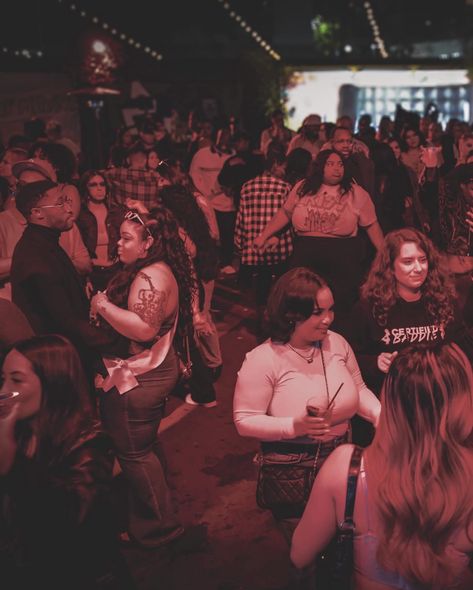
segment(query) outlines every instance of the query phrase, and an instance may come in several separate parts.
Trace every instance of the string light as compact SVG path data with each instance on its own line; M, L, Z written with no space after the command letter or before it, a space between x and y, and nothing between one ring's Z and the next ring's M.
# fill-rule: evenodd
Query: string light
M271 57L277 61L281 61L281 56L251 27L235 10L230 4L227 0L218 0L218 1L228 13L231 18L237 23L259 44L261 48L268 52Z
M374 14L371 4L369 0L365 0L363 5L364 5L365 10L368 21L371 27L373 33L373 37L377 48L382 58L385 59L389 57L389 55L385 47L384 41L380 34L380 30L376 20Z
M17 57L22 57L27 59L38 58L42 58L45 54L40 50L26 48L20 49L13 49L3 45L2 49L2 53L6 55L13 55Z
M88 18L95 24L101 26L104 30L108 30L112 35L117 36L123 41L127 42L129 45L142 50L148 55L159 61L163 59L163 55L156 51L152 51L146 45L143 49L143 44L137 41L132 37L120 32L108 23L100 19L96 16L88 15L85 10L81 10L78 13L78 8L76 4L70 3L69 8L71 11L76 13L83 18ZM67 4L61 0L57 0L59 4Z

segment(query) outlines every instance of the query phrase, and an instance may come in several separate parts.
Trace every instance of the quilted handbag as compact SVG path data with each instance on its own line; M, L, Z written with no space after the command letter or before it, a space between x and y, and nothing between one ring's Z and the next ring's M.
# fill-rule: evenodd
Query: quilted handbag
M307 465L296 459L282 462L273 460L267 455L261 455L256 492L256 501L260 508L281 512L290 512L296 514L302 514L309 497L317 471L318 450L314 463Z

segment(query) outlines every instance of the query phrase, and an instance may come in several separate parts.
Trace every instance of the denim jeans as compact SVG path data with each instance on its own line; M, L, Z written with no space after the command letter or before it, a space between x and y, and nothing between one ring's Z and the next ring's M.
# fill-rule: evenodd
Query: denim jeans
M121 396L115 388L100 394L100 408L103 424L115 444L118 460L129 487L129 507L128 528L129 536L144 546L152 547L179 525L171 500L171 495L166 481L163 462L163 455L158 438L158 428L164 413L166 399L177 381L178 373L177 356L172 348L163 363L157 368L137 377L139 386Z

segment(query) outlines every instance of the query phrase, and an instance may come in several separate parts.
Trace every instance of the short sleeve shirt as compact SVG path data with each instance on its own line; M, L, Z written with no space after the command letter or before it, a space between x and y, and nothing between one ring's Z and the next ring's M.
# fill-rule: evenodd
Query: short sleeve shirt
M354 185L347 193L342 194L339 186L333 186L322 184L318 192L314 194L298 195L303 181L293 188L284 206L285 211L291 219L294 228L297 234L309 236L336 237L353 237L357 235L358 226L367 227L376 222L377 218L374 205L368 193L358 185Z

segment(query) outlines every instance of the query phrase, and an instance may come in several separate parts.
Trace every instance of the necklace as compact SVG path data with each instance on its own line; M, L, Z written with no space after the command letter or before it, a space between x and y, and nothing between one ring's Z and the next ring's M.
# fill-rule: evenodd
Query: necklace
M307 357L302 354L299 352L293 347L288 343L287 342L287 346L294 352L299 356L305 360L308 364L311 364L313 362L314 358L315 351L315 347L313 347L311 354Z

